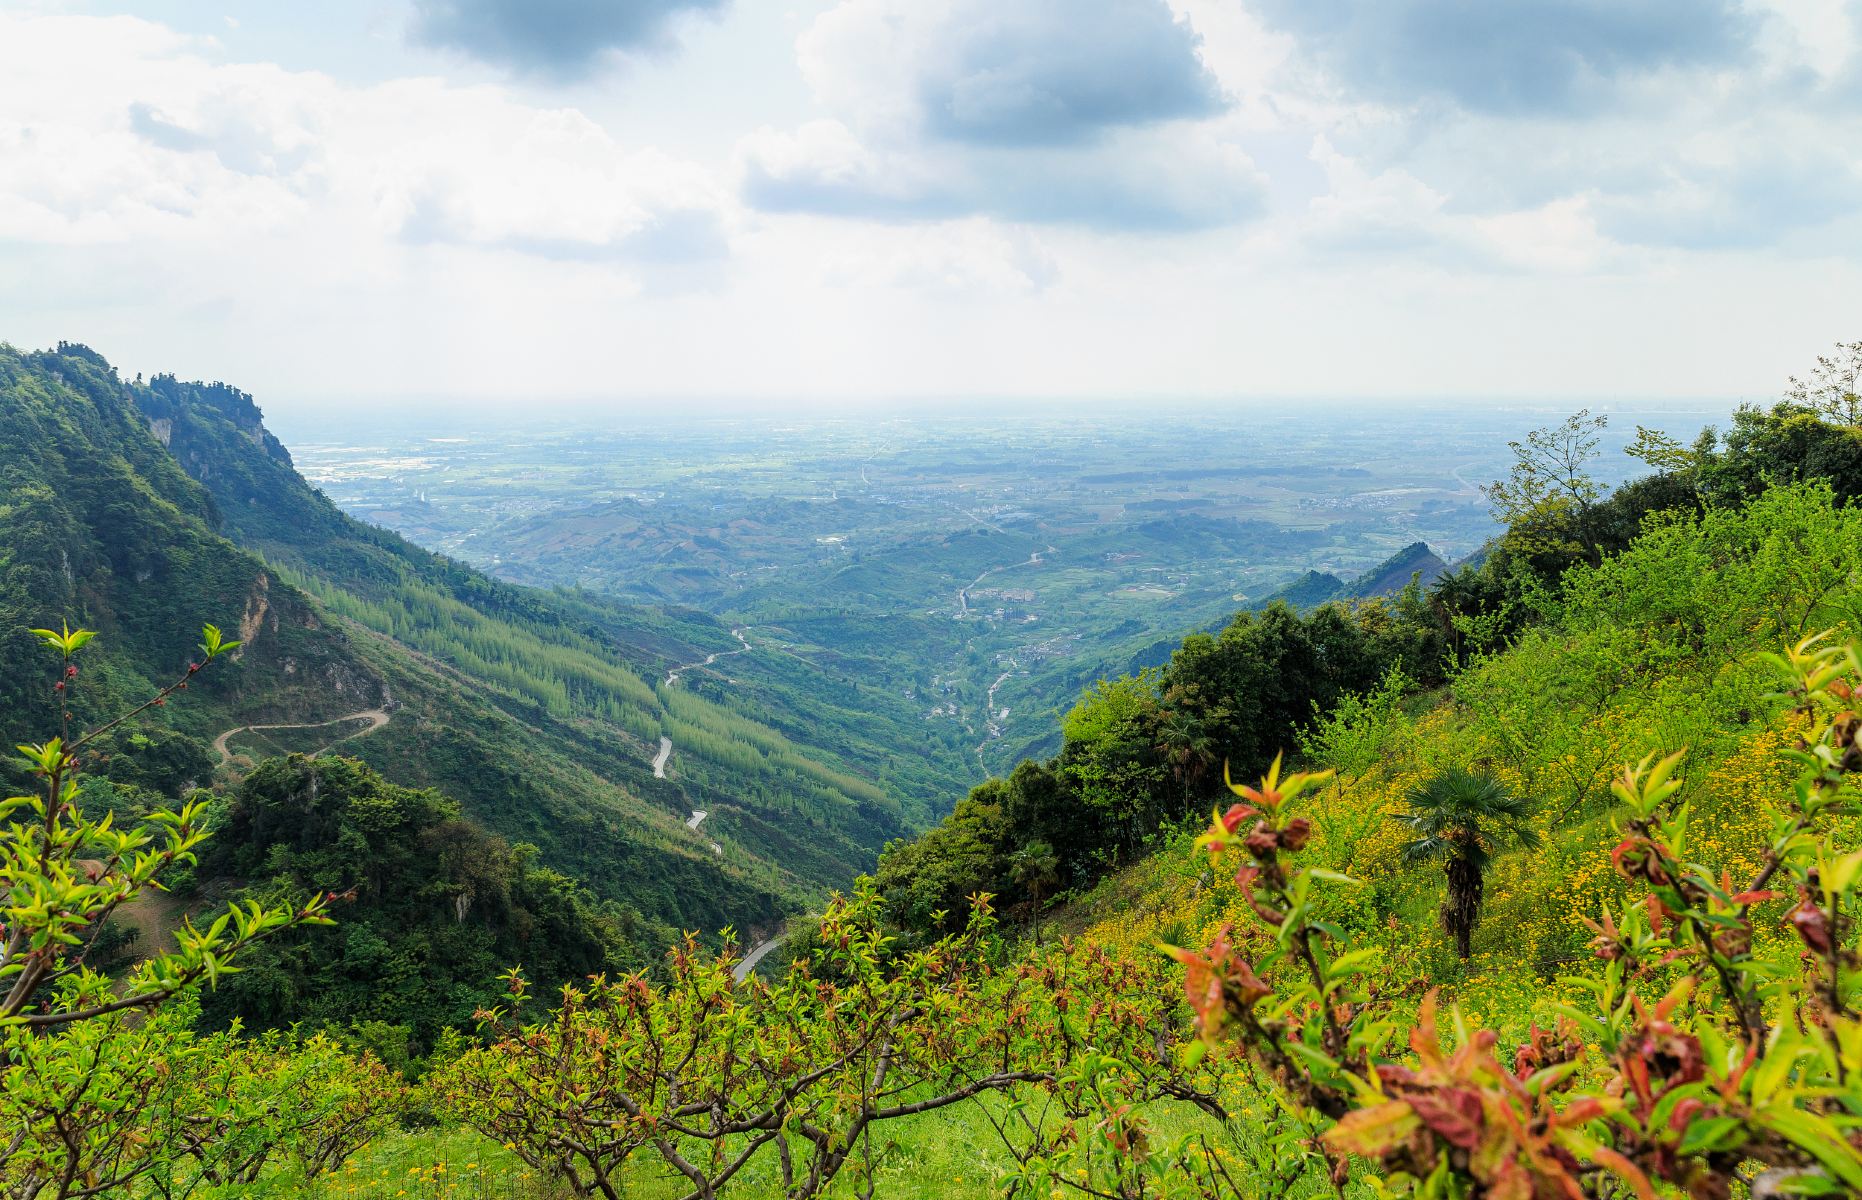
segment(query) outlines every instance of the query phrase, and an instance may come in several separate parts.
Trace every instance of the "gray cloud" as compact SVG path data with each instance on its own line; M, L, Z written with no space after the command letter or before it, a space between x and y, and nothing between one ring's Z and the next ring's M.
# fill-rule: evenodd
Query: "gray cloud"
M1775 149L1750 161L1724 166L1696 166L1685 175L1677 173L1666 186L1643 194L1606 197L1599 202L1599 229L1620 241L1695 249L1747 248L1788 242L1797 234L1819 229L1862 208L1862 174L1841 157L1822 152L1794 155Z
M1108 128L1214 115L1226 106L1219 86L1197 56L1199 37L1160 0L1106 0L1089 4L1071 0L1036 0L959 9L932 30L915 84L928 131L953 140L1006 145L1047 145L1080 142Z
M747 203L762 210L906 221L982 215L1017 222L1135 231L1194 230L1235 223L1262 212L1264 183L1245 153L1215 136L1207 122L1230 105L1199 53L1200 36L1161 0L851 0L821 16L800 42L804 68L819 98L838 119L811 123L789 134L763 132L747 141L741 190Z
M1442 98L1474 111L1506 115L1581 111L1609 103L1612 84L1662 69L1722 66L1739 61L1751 50L1758 22L1735 0L1255 0L1268 24L1295 35L1305 53L1349 90L1398 105Z
M521 72L571 80L588 75L613 53L660 48L670 43L672 21L681 14L717 12L727 0L415 0L414 38L424 44L460 50L481 60Z
M978 214L1021 223L1069 225L1105 231L1151 233L1186 232L1236 223L1259 215L1264 209L1264 182L1244 156L1178 155L1129 146L1121 150L987 153L901 164L868 163L850 168L845 162L749 158L743 183L745 201L762 210L899 221L948 219Z

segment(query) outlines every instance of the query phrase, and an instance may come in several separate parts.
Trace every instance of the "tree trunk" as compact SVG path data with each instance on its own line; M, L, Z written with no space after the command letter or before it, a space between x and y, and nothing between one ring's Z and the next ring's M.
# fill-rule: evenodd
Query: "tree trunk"
M1464 962L1471 957L1471 936L1478 919L1484 889L1481 868L1469 855L1457 853L1447 864L1447 895L1442 908L1444 929L1454 937L1458 955Z

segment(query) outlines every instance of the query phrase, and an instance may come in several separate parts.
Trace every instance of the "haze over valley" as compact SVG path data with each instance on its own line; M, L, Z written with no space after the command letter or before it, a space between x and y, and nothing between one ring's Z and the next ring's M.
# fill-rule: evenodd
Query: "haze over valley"
M1140 423L1125 406L1010 406L769 416L632 412L621 422L500 422L399 417L347 420L340 443L306 425L290 447L300 471L349 513L518 584L577 587L641 604L694 607L742 628L753 653L689 672L687 687L715 695L769 674L808 688L885 695L891 719L953 778L999 772L1058 748L1057 719L1092 681L1162 664L1185 633L1284 598L1304 607L1344 594L1389 595L1477 552L1498 529L1480 488L1507 471L1507 444L1558 410L1552 405L1251 404L1154 405ZM1612 406L1598 476L1615 483L1639 464L1620 453L1641 424L1691 442L1703 425L1725 419L1729 406L1670 401Z

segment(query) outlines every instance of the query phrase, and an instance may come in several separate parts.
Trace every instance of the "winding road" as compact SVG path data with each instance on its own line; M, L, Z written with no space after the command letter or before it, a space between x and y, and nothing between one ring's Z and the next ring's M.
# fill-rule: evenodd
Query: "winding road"
M988 768L984 753L988 743L1000 737L1002 733L1001 722L1006 715L1006 710L997 711L996 702L997 691L1019 670L1019 665L1012 657L1007 660L1010 669L1002 672L988 688L983 714L984 720L984 740L974 749L979 761L987 774Z
M670 738L662 735L658 752L653 762L654 777L662 779L667 778L665 769L675 747ZM685 822L687 828L696 832L709 813L703 810L693 810L692 816ZM714 854L722 855L722 846L715 842L708 842Z
M243 732L259 732L281 730L322 728L360 720L370 721L366 727L341 736L314 752L310 757L321 755L342 742L372 733L385 726L390 721L390 715L383 707L359 711L322 722L306 723L255 724L239 726L221 733L212 743L223 764L230 760L231 754L228 743L231 737Z
M985 571L958 591L959 616L968 616L967 594L985 579L1001 572L1017 568L1042 564L1045 554L1056 552L1056 548L1050 544L1044 551L1033 552L1027 560L995 567Z
M782 943L784 938L781 934L761 943L732 968L735 982L741 983L745 981L764 957Z
M682 665L670 669L665 681L666 686L675 685L683 673L712 666L721 659L745 653L753 648L744 635L748 626L732 629L732 635L741 644L739 649L726 652L714 652L701 661Z
M748 626L731 629L732 636L739 642L739 649L711 653L703 661L680 665L670 669L664 682L666 686L676 685L683 673L712 666L721 659L749 652L754 648L745 635ZM662 734L658 751L652 765L655 778L665 779L667 765L674 750L674 742ZM696 832L709 813L696 809L686 823L687 828ZM707 843L715 855L722 855L722 846L714 841Z

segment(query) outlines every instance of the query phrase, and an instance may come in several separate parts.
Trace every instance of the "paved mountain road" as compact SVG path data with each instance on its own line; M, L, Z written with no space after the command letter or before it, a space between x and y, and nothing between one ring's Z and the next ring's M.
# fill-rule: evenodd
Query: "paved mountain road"
M784 939L781 934L763 942L756 947L744 958L733 967L733 976L736 982L741 983L747 979L761 960L770 952L780 945Z

